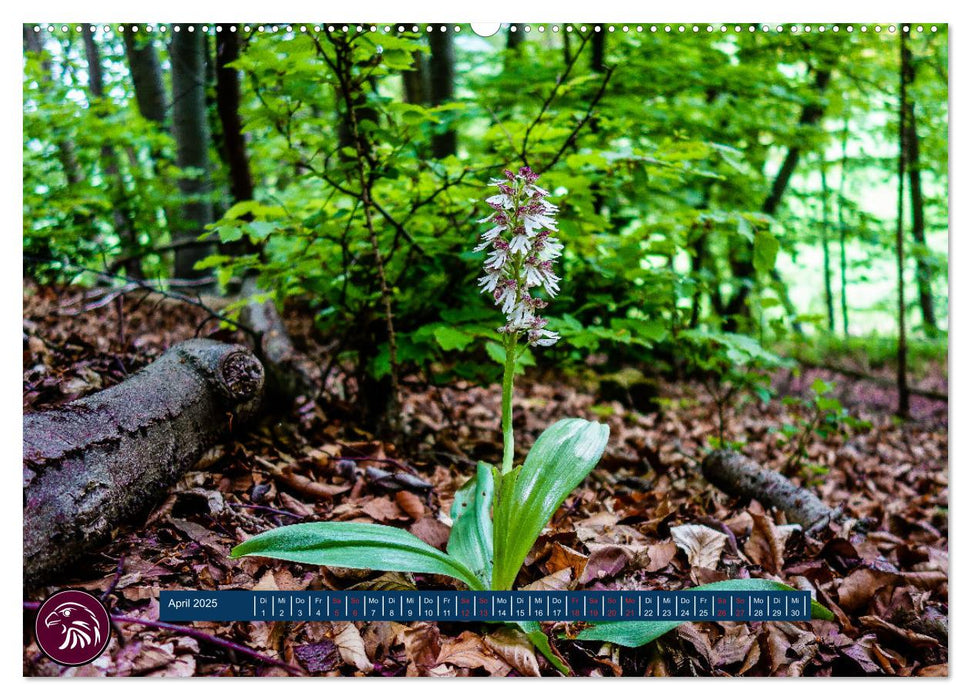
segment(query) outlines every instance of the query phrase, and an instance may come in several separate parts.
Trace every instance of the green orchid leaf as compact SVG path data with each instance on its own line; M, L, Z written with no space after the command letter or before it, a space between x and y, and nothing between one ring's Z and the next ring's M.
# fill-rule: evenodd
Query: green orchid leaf
M494 480L491 466L482 462L478 462L476 475L456 492L451 511L453 523L447 546L448 553L471 570L479 580L486 582L491 580L492 575L493 541L493 524L490 514L494 493Z
M558 671L567 676L571 675L572 671L554 651L545 632L538 621L520 621L512 623L521 629L527 636L533 644L550 662Z
M339 522L316 522L298 524L277 528L260 534L236 546L230 554L234 558L245 556L261 556L313 565L446 575L458 579L474 590L481 590L486 587L469 568L461 562L401 529L375 524Z
M563 419L549 427L536 441L521 467L501 477L500 494L495 512L495 556L492 587L500 591L510 589L522 564L537 538L557 509L599 461L607 443L609 428L605 425L580 419Z
M621 622L600 623L581 631L575 638L579 640L604 641L628 647L639 647L657 639L684 622L641 621ZM743 591L792 591L796 590L782 583L765 579L734 579L700 586L686 590L696 591L709 590L738 592ZM811 601L811 614L813 618L828 620L834 619L833 614L826 608L815 601Z

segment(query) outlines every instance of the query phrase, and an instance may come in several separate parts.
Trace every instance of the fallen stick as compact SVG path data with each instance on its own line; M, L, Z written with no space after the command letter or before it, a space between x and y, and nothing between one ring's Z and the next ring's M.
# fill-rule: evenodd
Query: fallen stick
M212 445L258 411L264 382L263 367L247 348L196 338L173 347L150 365L118 385L50 411L23 416L24 584L33 586L47 580L87 550L107 540L115 527L151 507Z
M718 488L731 496L758 500L765 506L774 507L784 512L790 523L799 523L806 531L814 531L841 517L839 511L828 507L810 490L796 485L782 474L761 467L753 461L731 450L718 450L710 453L703 459L701 469L705 478Z

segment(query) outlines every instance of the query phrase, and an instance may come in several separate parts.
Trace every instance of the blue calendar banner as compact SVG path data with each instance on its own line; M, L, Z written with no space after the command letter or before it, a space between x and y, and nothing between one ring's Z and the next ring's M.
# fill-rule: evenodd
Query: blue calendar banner
M733 621L810 620L810 594L806 591L765 592L761 591L484 591L471 592L450 591L178 591L160 592L160 621L360 621L383 620L406 621L623 621Z

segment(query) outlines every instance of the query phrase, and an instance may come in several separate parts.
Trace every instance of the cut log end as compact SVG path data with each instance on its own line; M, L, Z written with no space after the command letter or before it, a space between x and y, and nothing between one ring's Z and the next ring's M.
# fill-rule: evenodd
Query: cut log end
M27 586L42 583L92 547L106 541L113 529L150 508L209 447L256 414L261 402L264 379L263 366L246 347L197 338L179 344L125 382L53 410L24 416L23 490L24 502L24 575Z

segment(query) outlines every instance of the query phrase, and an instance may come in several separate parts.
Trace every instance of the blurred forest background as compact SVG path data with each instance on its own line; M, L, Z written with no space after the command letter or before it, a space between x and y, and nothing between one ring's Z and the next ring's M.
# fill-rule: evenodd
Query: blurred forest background
M526 362L609 372L631 364L679 376L704 376L763 395L765 372L793 357L825 367L855 357L857 369L899 363L900 413L907 413L906 374L928 359L947 360L948 43L946 26L815 31L742 26L683 33L632 25L506 25L489 39L475 35L468 25L339 26L143 25L24 27L24 275L41 283L147 285L184 294L237 295L241 288L307 313L329 352L322 361L350 368L371 419L384 411L402 376L415 372L435 382L453 379L494 380L496 313L475 287L482 256L471 252L481 228L488 178L528 163L561 208L564 291L550 309L551 325L565 341ZM245 298L228 306L227 318L244 306Z

